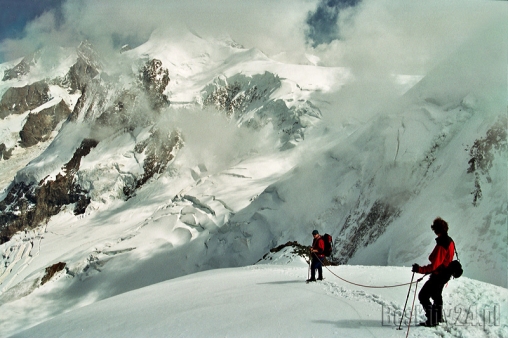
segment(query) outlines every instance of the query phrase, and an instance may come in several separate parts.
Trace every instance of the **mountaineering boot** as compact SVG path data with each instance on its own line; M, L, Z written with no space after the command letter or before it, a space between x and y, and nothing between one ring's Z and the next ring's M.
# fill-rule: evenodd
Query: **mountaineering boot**
M323 280L323 276L322 267L318 267L318 280Z
M315 282L316 280L315 275L315 271L311 266L311 271L310 278L306 281L307 283L311 282Z
M425 309L425 314L427 318L428 319L424 322L422 322L418 325L428 327L433 327L437 326L436 315L437 317L437 310L431 306L426 308Z
M433 306L433 314L435 315L436 323L442 323L444 322L443 311L442 306Z

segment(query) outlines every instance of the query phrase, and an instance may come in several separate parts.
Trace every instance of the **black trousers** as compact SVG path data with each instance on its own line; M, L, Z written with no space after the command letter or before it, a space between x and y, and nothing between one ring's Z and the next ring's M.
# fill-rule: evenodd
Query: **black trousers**
M432 324L436 324L443 321L443 304L442 291L448 280L438 276L439 275L432 274L428 280L424 285L420 291L418 296L420 302L424 309L425 313L427 317L427 323ZM430 302L432 298L433 302Z
M309 279L315 279L315 272L317 269L318 273L318 278L321 279L322 279L322 262L314 255L312 256L311 265L311 278Z

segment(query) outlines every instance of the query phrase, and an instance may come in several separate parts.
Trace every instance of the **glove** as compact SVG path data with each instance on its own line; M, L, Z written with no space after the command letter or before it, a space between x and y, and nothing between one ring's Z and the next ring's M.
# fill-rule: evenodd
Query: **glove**
M415 264L412 265L412 272L417 273L419 273L419 270L420 266L419 265L415 263Z

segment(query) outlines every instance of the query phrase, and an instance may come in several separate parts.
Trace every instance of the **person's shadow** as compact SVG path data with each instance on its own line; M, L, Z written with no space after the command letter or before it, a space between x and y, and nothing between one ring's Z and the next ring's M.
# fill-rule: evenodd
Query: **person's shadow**
M282 281L276 281L268 282L258 283L258 285L268 284L271 285L279 285L288 284L299 283L301 284L305 281L299 280L293 280L287 281L289 280L286 280Z
M322 320L312 321L315 322L313 323L334 325L339 328L359 328L374 327L378 327L383 326L380 320L368 320L354 319L350 319L346 320L342 319L343 320L334 321Z

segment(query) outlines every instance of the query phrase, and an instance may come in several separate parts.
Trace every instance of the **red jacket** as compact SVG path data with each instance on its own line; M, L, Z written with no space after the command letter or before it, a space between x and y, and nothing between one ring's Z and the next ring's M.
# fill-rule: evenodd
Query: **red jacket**
M418 273L425 274L430 273L439 274L439 269L447 267L453 259L455 249L453 240L447 235L444 235L436 238L436 245L429 257L431 264L424 266L419 267Z
M321 236L318 238L313 240L312 247L312 249L314 249L318 251L316 254L319 258L323 258L325 257L324 253L325 245L324 240Z

